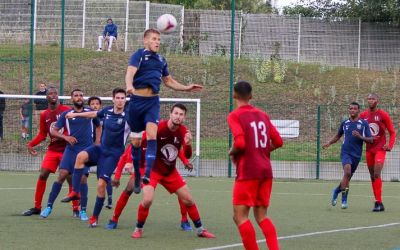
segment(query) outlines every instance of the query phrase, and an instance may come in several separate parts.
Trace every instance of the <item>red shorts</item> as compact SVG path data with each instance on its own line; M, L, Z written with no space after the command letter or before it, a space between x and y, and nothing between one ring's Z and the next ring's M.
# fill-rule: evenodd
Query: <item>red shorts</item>
M151 185L155 189L157 185L157 184L161 184L170 194L174 193L180 188L187 184L186 183L186 182L179 173L175 168L174 171L170 174L166 176L161 175L154 171L151 172L150 179L150 183L146 185Z
M42 168L49 170L51 173L55 173L61 161L63 154L63 152L59 152L53 151L48 150L45 154L42 163Z
M272 179L264 179L260 180L245 180L235 181L233 189L233 205L244 205L249 207L260 206L268 207L269 205L272 188Z
M366 157L367 165L369 168L373 167L377 164L381 163L383 166L384 160L385 162L386 151L381 150L374 153L366 151Z

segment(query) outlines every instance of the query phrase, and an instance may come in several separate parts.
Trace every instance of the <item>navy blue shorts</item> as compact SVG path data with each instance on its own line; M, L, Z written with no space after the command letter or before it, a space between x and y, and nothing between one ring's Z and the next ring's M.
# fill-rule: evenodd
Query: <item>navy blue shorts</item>
M128 123L132 132L138 133L144 131L148 122L151 122L157 124L159 123L160 115L160 103L159 96L144 97L140 96L132 95L129 102L128 113Z
M61 160L59 169L63 169L68 171L71 174L73 174L76 158L78 151L74 150L72 150L68 147L65 148L65 149Z
M359 164L360 160L360 158L352 156L348 154L344 153L342 153L341 156L342 165L343 167L348 164L352 165L351 166L351 173L353 174L356 170Z
M110 149L105 149L102 147L98 145L94 145L85 149L89 156L89 162L93 164L96 163L97 165L97 177L103 179L108 183L114 171L123 152L123 149L114 149L108 150Z

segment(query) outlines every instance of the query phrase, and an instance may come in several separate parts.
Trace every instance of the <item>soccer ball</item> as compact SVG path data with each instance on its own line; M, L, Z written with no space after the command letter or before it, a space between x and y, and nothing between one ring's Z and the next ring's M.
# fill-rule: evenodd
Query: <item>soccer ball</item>
M174 31L176 29L177 23L176 19L173 15L169 14L162 14L157 20L157 29L162 33L170 33Z

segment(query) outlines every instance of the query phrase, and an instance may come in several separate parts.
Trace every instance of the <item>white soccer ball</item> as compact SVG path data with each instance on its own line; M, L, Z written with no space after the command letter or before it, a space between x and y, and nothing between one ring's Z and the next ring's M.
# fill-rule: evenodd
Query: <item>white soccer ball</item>
M162 33L169 33L173 32L176 28L177 27L177 23L176 19L173 15L169 14L162 14L157 20L157 29Z

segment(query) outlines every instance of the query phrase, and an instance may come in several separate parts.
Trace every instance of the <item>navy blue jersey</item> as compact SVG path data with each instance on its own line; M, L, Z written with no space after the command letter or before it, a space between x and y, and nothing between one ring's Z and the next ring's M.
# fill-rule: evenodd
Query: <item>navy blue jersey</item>
M54 127L61 128L66 127L68 135L75 137L77 139L77 143L73 145L67 144L67 147L76 152L78 152L93 144L93 136L94 126L100 126L100 123L98 119L90 119L79 117L67 119L66 120L65 115L70 112L75 113L77 112L74 110L69 110L62 113L56 123ZM84 108L82 112L88 112L93 110L86 108Z
M161 78L169 75L168 67L166 59L162 56L154 52L142 48L133 53L129 60L129 66L133 66L137 68L137 71L134 77L133 82L133 87L136 89L140 89L150 87L155 94L159 93L162 79Z
M356 121L352 121L348 119L342 122L340 126L338 131L338 135L340 136L344 135L343 143L341 148L341 152L350 155L354 157L361 158L362 152L363 142L364 141L352 135L352 131L357 130L363 137L372 137L369 127L368 122L362 119Z
M113 150L113 149L124 150L126 139L129 133L129 128L127 124L127 114L125 111L119 114L114 113L114 110L112 106L104 108L97 112L97 117L103 121L103 127L101 139L101 145L103 148Z

